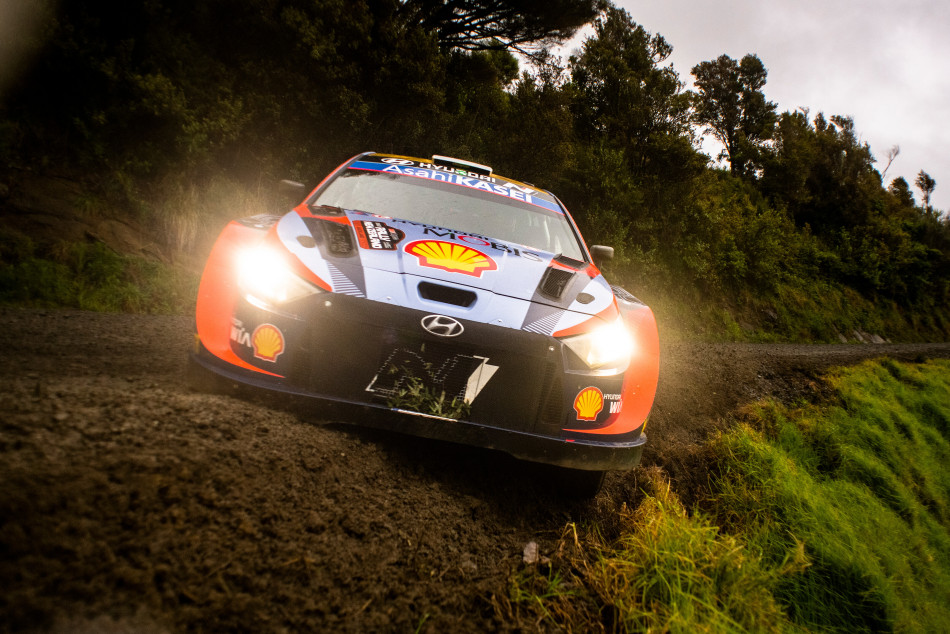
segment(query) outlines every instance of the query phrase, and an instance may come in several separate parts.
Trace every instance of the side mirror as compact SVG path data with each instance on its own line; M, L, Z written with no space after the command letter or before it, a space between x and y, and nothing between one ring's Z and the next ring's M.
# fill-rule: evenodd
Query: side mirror
M610 260L614 257L614 248L609 246L599 245L593 245L590 249L592 258L597 267Z

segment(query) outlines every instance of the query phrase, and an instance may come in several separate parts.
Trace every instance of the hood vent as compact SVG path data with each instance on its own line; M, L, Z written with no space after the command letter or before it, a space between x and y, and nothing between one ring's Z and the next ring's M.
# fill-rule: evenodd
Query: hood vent
M540 292L544 295L554 299L560 299L568 285L573 278L575 274L574 272L551 267L547 269L543 277L539 286Z
M419 293L422 298L431 301L463 307L468 307L475 303L477 296L475 292L457 288L444 286L427 282L420 282L418 286Z
M325 255L344 257L355 255L355 246L352 231L349 225L317 218L302 218L311 233L316 244L323 247Z
M353 254L354 248L351 231L349 225L345 225L327 222L325 225L327 233L328 243L329 249L332 254L340 256L347 256Z

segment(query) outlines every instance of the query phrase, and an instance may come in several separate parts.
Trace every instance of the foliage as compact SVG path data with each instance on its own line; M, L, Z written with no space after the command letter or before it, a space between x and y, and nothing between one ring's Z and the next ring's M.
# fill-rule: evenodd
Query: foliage
M681 90L682 85L672 68L661 66L673 50L662 36L651 34L634 22L625 10L609 7L594 25L595 34L583 43L580 55L571 59L571 85L567 88L576 92L574 110L580 137L592 145L606 144L623 152L626 168L633 177L655 176L662 173L675 177L689 167L692 150L689 123L689 97Z
M925 171L921 170L915 180L915 184L921 192L923 197L923 205L926 210L930 211L930 197L936 186L936 181L928 174Z
M36 41L45 43L33 66L0 106L0 196L15 186L19 173L56 169L82 179L90 197L132 211L161 234L170 260L211 240L221 217L206 192L221 191L220 182L251 197L264 184L288 177L310 183L361 149L418 155L451 154L474 160L559 194L590 243L614 245L618 256L606 271L650 303L703 307L691 323L717 325L709 336L793 336L820 331L827 340L838 326L822 311L786 312L803 323L778 326L769 315L782 312L789 295L817 307L826 291L839 297L856 291L862 306L901 304L901 318L890 322L902 338L950 337L950 223L929 201L937 182L922 170L916 184L924 200L920 207L904 178L885 186L871 153L848 116L810 116L808 109L778 114L766 95L767 68L754 53L737 61L725 55L693 67L699 92L690 94L669 61L672 43L638 25L629 13L603 0L498 1L358 0L251 0L238 4L216 0L156 0L116 10L105 1L42 4L49 17ZM730 172L713 169L698 148L697 122L725 142ZM544 49L592 20L593 32L567 61ZM521 72L512 51L531 49Z
M643 487L644 497L635 509L621 508L609 538L600 526L566 525L548 566L529 567L512 576L509 600L498 606L508 621L522 622L534 620L558 631L710 631L780 631L787 619L772 593L782 578L800 572L804 565L803 552L796 548L780 566L766 566L760 557L735 537L724 534L706 518L688 513L660 470L647 471Z
M399 380L394 392L387 398L387 405L392 408L404 409L430 415L459 420L467 420L470 416L472 403L456 397L449 399L444 389L440 389L427 382L421 377L412 373L409 368L392 366L388 370L389 374L399 375ZM427 374L431 375L431 369L428 365L424 370Z
M699 454L710 469L709 488L698 509L686 510L660 469L640 470L637 475L643 494L632 511L624 507L610 525L567 525L548 562L532 564L512 574L508 601L496 602L496 608L507 622L535 622L557 631L943 631L950 618L950 478L944 466L950 455L950 362L943 360L914 365L886 360L835 371L828 380L838 396L833 402L792 408L765 400L748 408L737 428L718 434Z
M767 72L761 60L755 55L749 53L739 62L724 54L715 60L700 63L692 69L698 91L696 98L695 117L698 123L708 126L712 133L724 146L724 152L729 159L732 174L737 176L752 177L761 165L761 158L765 148L764 143L772 138L776 117L775 113L776 105L766 100L761 88L766 84Z
M112 312L181 314L192 310L197 288L197 276L144 258L120 255L100 243L61 243L50 249L40 249L25 235L10 232L3 235L3 248L0 252L0 303L47 307L53 306Z
M445 0L438 2L423 0L403 0L396 9L404 22L417 24L436 33L441 47L448 49L479 50L504 47L520 49L546 43L568 40L578 28L591 21L603 3L598 0L521 0L503 2L496 0Z
M781 562L789 548L802 542L811 565L806 571L783 581L775 592L795 622L809 628L929 631L943 629L950 618L947 608L950 588L950 482L944 465L950 454L950 363L936 360L917 367L886 360L839 371L830 379L841 401L832 407L791 410L773 403L763 403L749 410L746 424L714 441L711 452L720 458L713 477L714 498L712 509L722 526L762 552L766 562Z

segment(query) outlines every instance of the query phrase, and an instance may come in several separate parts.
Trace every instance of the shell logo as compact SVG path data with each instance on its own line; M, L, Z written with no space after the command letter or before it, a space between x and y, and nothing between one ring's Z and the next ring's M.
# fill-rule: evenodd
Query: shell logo
M276 358L285 350L284 338L280 330L274 325L265 323L257 327L254 332L251 339L255 357L270 362L276 362Z
M584 421L592 421L596 420L598 414L603 410L604 404L603 392L595 387L587 387L580 392L575 399L573 406L577 414L577 419Z
M413 242L405 246L405 251L417 257L420 265L473 276L480 277L484 271L497 270L497 265L493 259L481 252L468 246L442 241L427 240Z

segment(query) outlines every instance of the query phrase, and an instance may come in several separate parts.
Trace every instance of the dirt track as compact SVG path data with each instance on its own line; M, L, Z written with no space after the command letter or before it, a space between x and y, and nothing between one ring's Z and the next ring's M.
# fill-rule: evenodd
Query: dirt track
M245 631L481 631L513 628L500 620L494 604L507 593L509 576L521 566L524 545L537 540L543 553L552 547L567 521L606 520L622 503L635 501L639 471L609 474L605 490L589 504L560 500L548 486L543 470L491 452L333 424L225 396L190 392L184 380L185 357L191 341L190 318L0 310L0 631L112 632ZM644 466L661 465L683 486L704 475L690 472L690 450L739 405L768 394L791 400L821 389L815 378L822 369L884 354L907 360L950 355L950 344L882 346L777 346L676 344L663 346L660 389L651 422Z

